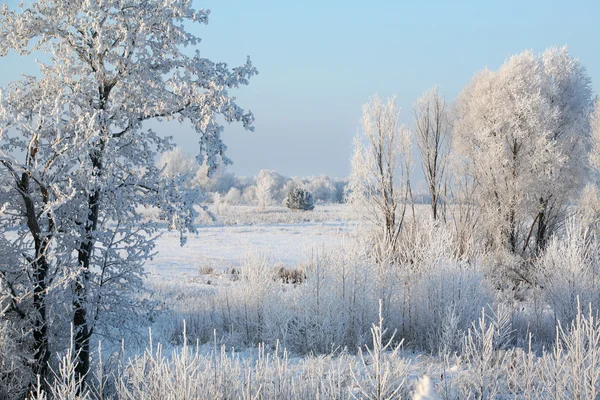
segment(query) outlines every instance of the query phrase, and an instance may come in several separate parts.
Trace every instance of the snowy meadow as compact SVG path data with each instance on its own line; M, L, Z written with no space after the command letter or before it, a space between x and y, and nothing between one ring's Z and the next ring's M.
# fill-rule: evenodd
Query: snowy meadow
M371 96L363 106L347 177L287 176L268 168L248 177L234 175L221 134L230 123L254 132L254 114L242 108L231 92L249 84L258 73L249 57L237 68L204 57L195 28L208 22L209 10L195 9L192 1L134 0L35 0L12 7L0 5L0 64L14 56L38 70L0 88L0 399L59 400L144 399L600 399L600 105L585 66L564 47L550 47L538 54L528 50L508 57L500 67L478 71L454 99L446 99L437 85L418 96L407 119L394 97ZM163 122L176 121L196 135L197 155L186 153Z
M76 392L82 398L279 398L290 399L337 398L408 398L419 399L514 398L595 398L600 372L600 325L597 319L597 258L587 258L580 246L583 232L569 230L568 237L554 242L537 268L552 262L552 277L545 278L545 288L498 288L485 260L468 262L456 257L452 235L444 225L431 223L427 205L416 206L416 217L422 223L410 228L419 241L410 240L413 267L392 269L374 263L359 234L365 229L359 222L344 219L346 205L325 205L323 212L332 218L273 207L274 217L251 211L249 206L231 206L228 211L236 222L229 225L217 222L201 226L182 248L177 233L165 230L156 242L157 255L145 263L144 296L156 303L153 312L136 328L117 331L121 338L99 338L93 342L93 367L86 387L81 393L81 383L74 378L71 349L62 354L53 371L52 397L65 398ZM288 223L264 223L265 219L283 217ZM592 281L579 279L585 273Z

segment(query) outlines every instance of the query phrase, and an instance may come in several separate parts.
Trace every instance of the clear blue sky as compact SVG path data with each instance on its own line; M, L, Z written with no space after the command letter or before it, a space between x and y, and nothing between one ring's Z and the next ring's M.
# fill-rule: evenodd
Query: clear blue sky
M595 94L600 90L600 23L600 1L376 1L298 1L196 0L195 7L211 9L209 24L192 28L203 40L199 48L204 56L236 66L244 62L247 54L261 73L252 79L249 86L233 92L242 107L252 110L256 117L256 132L247 132L237 125L227 125L224 136L229 156L235 163L229 169L239 175L254 175L261 169L274 169L285 175L318 175L344 176L348 174L353 138L357 130L362 106L374 92L384 96L396 94L398 103L403 109L403 122L411 123L413 101L425 90L436 84L451 101L475 72L486 66L495 69L510 55L528 48L540 53L549 46L567 44L572 55L581 59L592 79ZM6 60L0 60L0 85L17 78L20 71L29 71L12 55ZM196 140L189 130L175 123L164 127L187 151L194 152ZM415 165L416 173L420 176L420 167Z

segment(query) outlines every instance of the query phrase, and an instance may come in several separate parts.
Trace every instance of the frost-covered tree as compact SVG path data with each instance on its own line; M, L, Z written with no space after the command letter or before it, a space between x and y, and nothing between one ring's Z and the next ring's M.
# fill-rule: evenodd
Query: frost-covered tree
M305 211L314 209L314 200L312 194L308 191L300 187L296 186L291 188L287 195L286 200L286 207L292 209L297 210L301 210Z
M326 202L330 202L334 199L335 195L335 187L330 177L323 175L312 177L308 178L305 187L313 196L315 200Z
M217 192L221 194L225 194L232 188L238 184L238 180L234 174L230 172L227 172L226 165L220 161L213 170L209 165L204 164L197 168L195 175L189 184L207 192Z
M400 108L394 103L394 98L390 98L385 102L377 96L373 96L369 102L363 106L362 128L354 139L355 147L347 189L348 195L348 202L355 216L359 216L371 223L376 231L376 257L380 260L387 259L393 262L399 257L399 238L404 222L410 189L410 133L408 129L399 125Z
M590 117L591 133L591 138L592 146L590 154L590 163L596 172L600 172L600 99L596 99L594 106L594 110Z
M16 229L16 238L1 232L2 240L10 242L11 263L0 263L1 301L9 307L13 319L29 322L31 335L23 338L32 349L34 374L47 375L49 329L61 330L73 323L77 373L82 377L88 372L90 356L89 338L107 325L120 326L133 319L124 317L126 311L136 312L141 305L133 294L141 288L144 261L151 255L157 226L143 222L136 209L140 206L154 206L160 208L175 230L193 230L195 193L184 191L178 181L163 178L154 164L155 155L170 149L170 141L141 126L144 121L176 119L189 122L199 135L199 158L213 170L218 156L228 163L220 136L223 128L217 120L218 114L227 122L239 121L250 130L254 116L243 111L228 94L228 89L244 85L256 71L249 60L240 67L229 69L225 63L215 63L183 48L197 45L200 39L186 29L193 24L208 23L208 11L193 9L190 1L176 2L116 0L98 1L37 0L11 11L5 4L0 9L0 57L12 50L21 56L44 51L47 61L38 62L40 74L11 84L2 94L0 108L0 167L9 178L3 188L0 225Z
M345 189L348 183L348 182L347 178L335 178L333 181L334 190L333 197L332 201L339 203L344 203L345 201Z
M187 155L181 148L177 147L172 150L166 152L161 155L158 162L158 166L162 171L162 175L172 178L181 177L179 176L193 177L199 169L199 165L192 157Z
M496 71L484 70L476 75L458 97L456 106L457 112L453 136L454 149L467 163L466 173L476 181L476 199L481 215L479 227L488 245L493 249L519 255L541 250L550 236L565 219L569 200L578 192L584 180L586 158L585 153L589 132L588 116L591 104L591 92L590 79L579 61L568 54L567 48L550 48L537 58L530 50L511 57Z
M415 134L424 174L431 200L432 216L435 221L438 217L438 208L442 200L449 147L450 132L448 110L445 99L440 95L437 86L424 93L414 104Z
M263 211L269 205L273 202L275 195L275 191L281 183L283 179L276 171L272 170L261 170L258 175L256 179L256 196L258 200L258 205Z
M225 200L226 200L228 204L237 205L240 201L242 196L241 192L238 188L234 187L232 187L227 193L225 196Z

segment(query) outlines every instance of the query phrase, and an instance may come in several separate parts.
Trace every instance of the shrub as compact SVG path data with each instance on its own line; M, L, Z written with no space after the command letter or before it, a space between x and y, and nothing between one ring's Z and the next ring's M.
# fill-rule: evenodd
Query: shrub
M288 193L286 200L286 206L291 209L307 211L306 210L314 210L314 201L313 197L310 192L298 187L293 187Z
M277 276L283 283L288 284L299 284L303 282L306 277L304 271L300 269L296 268L292 268L280 267Z
M566 225L564 237L554 236L550 241L545 251L536 262L536 270L538 278L538 282L542 288L546 302L554 313L555 319L559 321L564 325L569 325L575 318L578 312L578 303L590 304L594 310L600 310L600 296L597 291L600 284L600 275L598 257L598 244L590 234L588 229L571 219Z

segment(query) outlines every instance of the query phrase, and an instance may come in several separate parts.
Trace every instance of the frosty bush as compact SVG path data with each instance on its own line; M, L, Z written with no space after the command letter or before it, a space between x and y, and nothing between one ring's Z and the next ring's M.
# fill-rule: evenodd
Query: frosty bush
M429 351L435 353L453 352L459 350L461 338L470 326L472 321L476 320L482 308L492 303L491 296L482 272L477 266L453 261L447 261L439 264L436 268L425 273L418 284L415 295L416 311L415 320L412 335L416 341Z
M354 379L359 389L360 396L356 396L353 392L353 398L363 398L377 400L398 398L402 397L411 363L398 356L403 343L402 339L397 345L393 345L396 332L394 331L391 335L387 335L387 330L383 328L382 305L381 299L379 302L379 317L378 324L372 324L371 330L372 340L372 347L366 349L367 357L360 348L358 354L360 361L360 365L365 372L366 382L362 383L352 369ZM384 339L385 336L389 336L389 339Z
M578 302L591 305L595 311L600 308L600 267L598 263L598 244L585 228L576 221L572 220L567 223L565 235L561 238L554 236L550 241L545 252L537 262L536 267L539 283L543 288L542 292L545 300L554 313L555 319L565 324L571 324L578 312Z
M281 330L285 330L286 326L279 318L285 315L285 303L281 297L281 292L276 280L276 271L272 258L264 254L249 253L244 257L243 264L237 276L236 285L226 289L218 295L218 302L222 308L223 327L231 342L235 344L240 342L246 345L251 345L261 343L273 344L284 335L280 335Z
M293 187L288 193L286 199L286 206L291 209L297 210L301 210L305 211L314 209L314 201L311 193L299 187Z
M15 398L19 397L23 398L28 386L35 380L26 361L31 358L28 349L22 349L23 335L22 331L12 322L7 318L4 312L0 309L0 398L5 399Z
M384 327L385 321L381 317L371 327L368 337L368 347L354 356L343 351L319 356L309 355L293 362L286 349L277 343L270 349L262 344L242 353L217 345L216 336L210 346L189 345L184 339L181 346L168 352L163 345L153 343L152 336L142 354L132 357L119 356L111 367L100 362L94 368L94 376L87 388L81 388L73 367L73 348L68 349L53 372L55 378L46 391L38 385L37 395L28 396L30 400L55 399L166 399L171 400L204 398L217 399L387 399L490 399L494 398L519 399L597 399L600 388L600 323L590 308L580 307L572 324L559 327L555 340L549 349L537 354L531 348L503 348L501 340L511 328L502 312L482 312L481 316L461 338L463 344L461 356L446 355L442 358L415 358L393 342ZM9 393L5 398L23 398L23 394Z
M225 200L226 200L228 204L235 205L236 205L241 202L242 195L241 191L238 189L234 187L232 187L227 193L225 196Z

